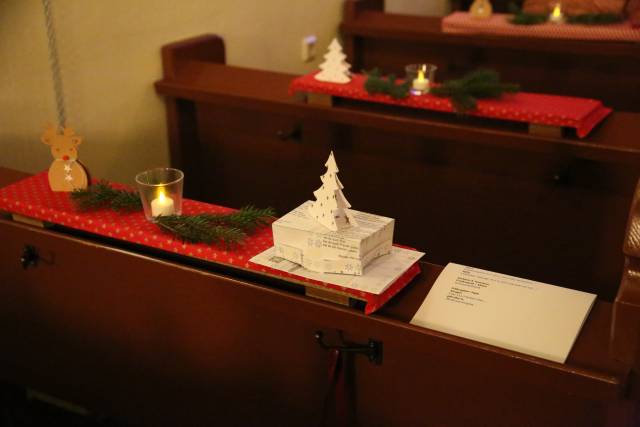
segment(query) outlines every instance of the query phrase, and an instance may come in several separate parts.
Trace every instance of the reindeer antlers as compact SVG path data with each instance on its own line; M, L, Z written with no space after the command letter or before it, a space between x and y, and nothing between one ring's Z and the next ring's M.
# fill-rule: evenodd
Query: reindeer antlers
M58 131L57 127L53 124L49 123L45 125L45 129L43 133L43 136L53 136L57 135ZM75 132L71 127L65 126L62 130L61 134L67 137L74 136L75 136Z
M76 145L80 145L82 138L76 135L74 130L70 127L65 126L60 134L58 132L58 127L50 123L46 125L46 126L41 136L41 141L47 145L51 145L58 135L68 139Z

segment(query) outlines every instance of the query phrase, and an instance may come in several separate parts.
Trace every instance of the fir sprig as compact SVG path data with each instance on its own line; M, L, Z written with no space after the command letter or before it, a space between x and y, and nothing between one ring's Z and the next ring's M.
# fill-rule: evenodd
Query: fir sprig
M138 193L133 191L112 188L106 181L100 181L90 186L86 189L79 189L75 190L71 193L71 197L78 209L84 211L108 208L118 211L127 212L142 210L142 205Z
M175 215L155 217L156 224L165 231L186 242L194 243L221 244L228 247L238 243L244 239L246 235L242 230L232 227L217 225L212 225L205 215L195 215L191 216Z
M274 219L275 212L273 208L266 208L262 209L251 206L246 206L237 211L223 214L208 213L195 215L175 215L159 216L154 219L155 223L163 230L186 242L195 243L220 244L228 247L241 242L247 234L262 226L266 225ZM112 188L106 181L101 181L83 190L76 190L70 194L78 209L83 211L103 209L110 209L129 212L143 209L138 193L131 191Z
M572 24L591 25L599 25L615 23L623 21L623 16L619 14L607 13L601 13L599 14L583 14L579 15L567 16L567 22Z
M566 17L566 22L570 24L593 25L602 25L620 22L624 19L622 15L610 13L590 13L592 14L568 15ZM518 5L512 2L508 7L510 12L513 16L510 21L513 25L533 25L542 24L548 21L548 14L536 14L524 12Z
M395 74L388 75L386 79L382 78L380 69L376 68L367 73L368 77L364 85L365 90L370 94L385 94L390 96L395 99L402 99L408 96L412 81L407 80L397 83Z
M548 19L548 15L542 14L534 14L525 12L515 3L511 2L508 6L509 11L513 16L510 21L513 25L535 25L545 23Z
M234 227L246 232L252 232L257 228L269 224L276 214L272 207L261 209L250 205L244 207L237 211L227 214L200 214L212 225L219 225L223 226Z
M536 25L545 23L548 19L548 15L540 14L534 14L528 13L521 11L517 12L519 13L514 14L509 23L516 25Z
M477 105L477 99L484 98L499 98L505 93L514 93L519 91L519 85L515 84L511 84L501 83L499 74L496 71L484 69L480 69L468 74L461 79L445 81L442 85L431 88L430 93L436 96L443 97L450 97L453 106L456 111L460 113L465 113L475 109Z
M164 230L172 234L185 242L196 243L221 244L227 246L231 246L240 242L245 238L247 234L259 227L268 224L273 219L275 214L272 208L259 209L252 206L247 206L235 212L224 214L213 214L209 213L194 215L177 215L159 216L155 218L156 224Z

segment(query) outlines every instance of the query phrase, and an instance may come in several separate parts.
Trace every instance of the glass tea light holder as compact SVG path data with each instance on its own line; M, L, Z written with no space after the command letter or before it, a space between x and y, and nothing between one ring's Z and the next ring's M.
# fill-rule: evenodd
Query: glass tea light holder
M437 66L433 64L425 64L410 64L405 67L406 79L411 81L412 83L410 91L412 95L421 95L429 93L430 87L435 81L435 75L437 68Z
M153 221L156 216L180 215L182 211L182 199L184 176L183 172L177 169L171 168L155 168L140 173L135 177L144 210L145 216L148 220Z

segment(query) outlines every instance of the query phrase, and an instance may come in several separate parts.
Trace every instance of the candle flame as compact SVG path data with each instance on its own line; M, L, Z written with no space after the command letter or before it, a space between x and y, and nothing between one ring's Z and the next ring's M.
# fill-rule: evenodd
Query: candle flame
M554 18L558 18L562 17L561 4L559 3L557 4L556 4L553 10L552 15Z
M165 201L166 195L165 197L165 192L163 188L160 188L158 191L158 199L161 203Z
M425 80L424 71L421 69L422 70L418 70L418 75L417 80L420 82L424 82Z

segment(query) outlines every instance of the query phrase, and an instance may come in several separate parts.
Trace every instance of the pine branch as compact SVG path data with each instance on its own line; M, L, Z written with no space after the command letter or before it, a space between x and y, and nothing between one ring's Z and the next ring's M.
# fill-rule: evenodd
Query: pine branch
M101 181L90 186L86 189L82 189L74 190L70 195L72 200L78 209L84 211L108 208L118 211L130 212L143 209L138 193L133 191L114 189L105 181Z
M385 94L390 96L395 99L399 99L406 98L409 94L410 87L412 82L406 80L396 85L396 77L393 73L389 75L386 80L382 77L379 69L375 68L371 72L367 73L368 77L364 85L365 90L370 94Z
M515 25L535 25L545 23L548 19L548 15L542 14L533 14L524 12L516 3L510 2L508 8L509 13L515 15L511 18L510 22Z
M450 80L445 82L440 86L431 88L430 93L436 96L443 97L449 97L455 110L460 113L465 113L474 109L477 107L477 99L484 98L499 98L505 93L514 93L519 91L519 85L501 83L499 74L492 70L481 69L470 73L458 80Z
M246 206L239 210L231 213L223 214L175 215L159 216L155 218L155 222L159 227L186 242L197 243L220 244L228 247L239 243L246 237L246 233L250 233L259 227L267 225L274 219L275 211L271 208L258 209L252 206ZM84 190L76 190L71 193L71 197L77 208L84 211L110 208L117 211L134 211L143 209L140 199L136 192L114 189L106 181L101 181Z
M235 212L228 214L201 214L212 225L220 225L237 228L246 232L252 232L257 228L269 224L275 215L274 209L269 207L269 208L260 209L249 205Z
M183 215L170 215L168 216L159 216L154 219L156 223L159 227L186 242L195 243L220 244L228 247L237 244L245 238L246 234L240 229L224 226L216 225L212 226L206 215L181 216Z
M511 18L510 23L517 25L536 25L545 23L548 19L548 15L542 14L535 14L527 13L520 11Z
M239 243L246 237L246 233L250 233L259 227L266 225L271 222L275 214L272 208L259 209L252 206L248 206L229 214L203 214L187 216L183 215L158 216L154 220L159 227L184 241L194 243L221 244L228 247Z
M623 16L618 14L606 13L601 13L599 14L585 14L570 16L567 17L567 22L571 24L592 25L599 25L615 23L623 21Z
M600 25L620 22L624 19L622 15L610 13L595 13L593 14L567 15L566 18L566 22L570 24L593 25ZM519 6L512 2L508 7L510 13L514 15L510 22L515 25L534 25L546 23L548 19L548 14L533 14L524 12Z

